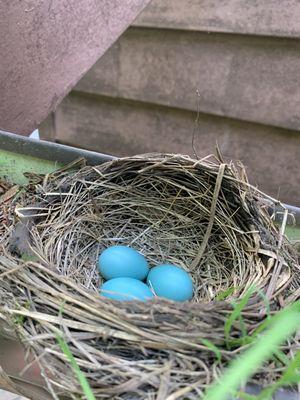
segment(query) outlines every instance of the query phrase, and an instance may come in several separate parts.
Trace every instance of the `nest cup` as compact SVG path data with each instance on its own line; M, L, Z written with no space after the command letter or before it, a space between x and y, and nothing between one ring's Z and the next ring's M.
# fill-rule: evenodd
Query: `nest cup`
M232 310L231 300L240 298L254 286L257 290L245 310L244 324L249 333L264 316L265 296L274 310L295 299L292 294L300 287L299 267L290 245L274 225L268 213L273 201L248 184L243 167L236 168L233 164L225 164L214 158L195 160L185 156L152 154L115 160L96 167L85 167L77 171L64 170L49 175L29 187L16 211L27 231L25 250L16 245L11 252L4 251L0 261L0 273L6 273L9 267L12 271L1 283L2 289L1 302L4 307L6 318L31 351L37 356L48 380L48 387L54 396L64 394L74 398L82 393L79 384L67 365L56 340L57 331L62 332L90 383L97 398L136 399L152 399L199 398L204 388L233 356L236 349L227 350L224 335L224 322ZM128 245L141 252L152 266L163 263L171 263L180 266L190 273L195 287L193 301L184 304L158 299L147 302L114 302L98 295L101 282L97 267L98 256L106 248L113 245ZM257 379L272 382L280 371L266 367ZM216 365L215 354L201 342L203 338L221 348L222 358ZM239 325L233 327L231 334L235 339L242 334ZM22 324L15 324L15 315L22 315ZM12 237L10 231L2 241L8 243ZM17 229L14 223L10 230Z

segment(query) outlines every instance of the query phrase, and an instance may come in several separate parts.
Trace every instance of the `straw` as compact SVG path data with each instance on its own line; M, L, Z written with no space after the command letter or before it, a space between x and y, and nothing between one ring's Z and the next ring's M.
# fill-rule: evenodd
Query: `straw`
M18 200L15 215L9 214L10 221L0 242L0 315L15 331L26 345L30 353L36 356L46 372L48 386L56 396L83 397L82 389L56 339L57 329L61 329L63 339L73 355L74 361L86 377L97 399L173 399L178 398L197 399L230 361L245 348L250 337L267 317L261 310L266 308L271 314L281 309L300 289L300 275L297 257L285 236L275 225L266 211L270 205L270 199L249 185L243 167L221 163L212 156L198 161L183 155L151 154L114 160L96 167L84 167L77 170L67 168L34 180L26 189ZM129 245L145 255L152 267L161 263L170 263L180 266L190 273L194 283L194 296L191 302L181 303L158 299L147 302L117 302L101 297L98 290L102 280L98 273L97 260L100 253L110 245ZM252 381L273 382L284 368L279 362L275 369L272 360L263 365ZM26 224L28 255L22 259L22 250L18 246L19 241L11 242L18 223ZM291 339L290 344L296 348L298 344ZM235 304L244 304L239 309Z

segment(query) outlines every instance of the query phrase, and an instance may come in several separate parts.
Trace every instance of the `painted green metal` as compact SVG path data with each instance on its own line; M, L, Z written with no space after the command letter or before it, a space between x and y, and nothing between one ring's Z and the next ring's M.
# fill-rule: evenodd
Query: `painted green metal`
M28 179L24 176L24 172L29 172L41 174L46 174L54 171L63 165L60 163L47 160L22 154L15 153L3 150L0 150L0 178L5 179L9 182L13 184L24 185L28 183Z
M111 161L114 157L107 155L49 142L27 138L6 132L0 131L0 178L6 179L12 183L22 185L26 184L27 180L24 175L24 172L31 172L41 174L47 174L63 166L81 158L85 159L88 165L98 165L106 161Z
M293 242L295 242L300 241L300 227L295 225L296 226L286 226L285 233L288 238Z

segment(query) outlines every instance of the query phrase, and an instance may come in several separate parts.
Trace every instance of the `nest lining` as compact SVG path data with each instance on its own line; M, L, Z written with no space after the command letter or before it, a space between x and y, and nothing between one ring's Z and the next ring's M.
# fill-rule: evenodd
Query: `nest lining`
M231 311L230 299L241 297L253 283L267 294L274 310L278 309L300 284L299 267L287 242L281 236L266 212L269 202L248 184L243 171L211 159L198 161L179 155L147 155L116 160L97 167L85 167L76 172L67 171L47 176L24 195L22 205L17 207L17 214L25 220L28 231L28 251L38 260L25 263L11 253L0 259L0 271L5 274L9 263L14 273L7 274L3 286L1 299L8 319L13 315L22 315L26 322L17 328L22 337L29 341L32 350L40 356L45 348L52 350L43 356L52 379L51 390L76 395L80 390L76 381L65 368L64 358L57 346L54 332L59 326L63 330L80 365L88 377L98 398L165 399L172 395L182 398L196 398L222 367L239 349L229 350L224 347L224 322ZM98 297L100 279L95 261L102 250L113 244L122 244L134 247L146 256L152 266L164 262L177 264L191 273L195 288L194 302L180 304L158 299L149 303L117 303ZM255 297L245 312L245 323L249 334L261 318L260 312L264 305L261 298ZM215 355L200 343L205 338L221 348L222 362L216 364ZM271 382L278 372L266 365L258 378ZM235 338L240 336L240 326L235 325L230 335ZM227 302L216 302L224 292L228 294ZM58 318L61 304L64 304L64 315ZM279 271L274 280L274 269Z
M269 218L256 208L251 197L244 200L245 189L235 180L233 173L228 166L224 176L220 176L219 167L210 163L202 164L183 157L170 157L168 158L150 158L147 164L143 158L127 159L117 163L113 162L96 168L87 167L71 177L69 175L39 187L38 200L41 204L33 209L35 221L30 230L30 243L35 253L46 266L97 292L101 281L97 268L97 256L108 246L118 244L129 245L141 252L149 261L151 266L166 262L181 266L192 274L195 286L195 301L211 301L221 292L234 287L236 294L244 292L254 282L258 285L267 283L266 268L258 254L260 247L276 248L276 238L274 228L271 224ZM222 187L219 193L214 192L218 178ZM217 199L214 208L211 202L215 194ZM263 244L259 244L262 240L260 232L264 233ZM208 228L211 221L214 223L208 233Z

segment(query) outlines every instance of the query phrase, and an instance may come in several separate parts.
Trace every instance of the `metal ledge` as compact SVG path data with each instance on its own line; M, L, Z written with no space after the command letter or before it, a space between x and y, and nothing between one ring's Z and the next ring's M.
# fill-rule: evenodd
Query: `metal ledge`
M81 157L84 157L89 165L96 165L114 159L114 157L108 155L67 146L45 141L29 138L6 132L0 130L0 150L4 150L20 154L24 154L30 156L55 162L66 164L75 160Z

